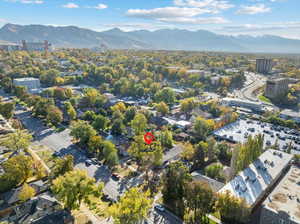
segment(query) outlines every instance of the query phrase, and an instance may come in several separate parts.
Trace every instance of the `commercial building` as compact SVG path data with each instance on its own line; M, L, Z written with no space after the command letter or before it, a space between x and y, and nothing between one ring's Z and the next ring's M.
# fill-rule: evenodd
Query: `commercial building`
M260 224L272 223L273 224L300 224L300 170L297 166L292 166L289 171L272 192L264 202L262 207L260 219Z
M268 193L275 183L282 177L289 166L289 164L294 155L270 149L263 153L260 157L251 164L244 170L239 173L218 192L220 193L224 193L228 190L233 196L245 199L246 203L250 206L251 209L260 203ZM271 222L265 222L268 223L273 223Z
M224 105L234 107L240 107L252 110L258 112L263 112L264 110L263 104L259 102L255 102L247 100L235 98L223 98L221 103Z
M273 61L272 59L268 59L262 58L260 59L256 59L256 72L266 74L266 73L270 73L272 69L273 65Z
M30 78L21 78L15 79L13 80L13 84L16 86L25 86L29 92L34 92L36 90L40 89L40 80L36 78L28 77Z
M276 78L278 79L273 79L267 80L266 84L265 93L264 95L269 98L273 99L283 95L287 93L288 91L290 80L286 78Z
M24 40L22 40L22 49L26 51L48 51L51 47L52 45L46 40L43 42L27 42Z
M0 43L0 50L9 51L14 51L21 50L21 46L15 43Z

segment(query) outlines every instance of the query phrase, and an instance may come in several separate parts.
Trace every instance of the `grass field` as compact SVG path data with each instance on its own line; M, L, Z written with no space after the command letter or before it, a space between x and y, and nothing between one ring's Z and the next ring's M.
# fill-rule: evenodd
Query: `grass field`
M269 100L271 99L269 99L263 95L261 95L257 98L260 98L258 99L266 103L273 103Z

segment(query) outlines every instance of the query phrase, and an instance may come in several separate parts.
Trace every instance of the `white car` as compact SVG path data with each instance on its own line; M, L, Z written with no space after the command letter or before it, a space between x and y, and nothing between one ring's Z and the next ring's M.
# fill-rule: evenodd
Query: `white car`
M165 208L161 205L156 205L154 208L159 211L162 212L166 211L165 210Z

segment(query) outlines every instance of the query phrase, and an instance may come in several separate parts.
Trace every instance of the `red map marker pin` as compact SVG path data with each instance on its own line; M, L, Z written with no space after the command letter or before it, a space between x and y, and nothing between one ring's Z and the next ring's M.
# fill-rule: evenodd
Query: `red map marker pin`
M152 133L148 132L144 135L144 139L145 143L149 145L150 144L151 144L154 139L154 135Z

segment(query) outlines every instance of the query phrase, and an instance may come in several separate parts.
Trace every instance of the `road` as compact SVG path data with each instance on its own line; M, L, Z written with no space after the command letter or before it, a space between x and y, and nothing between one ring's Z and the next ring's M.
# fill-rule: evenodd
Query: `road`
M233 94L236 97L242 99L246 99L252 101L258 101L257 97L253 95L253 92L264 85L266 81L266 79L264 76L254 73L250 72L246 72L245 74L246 78L246 81L243 88L239 90L235 90Z
M119 181L117 181L111 178L111 173L107 166L92 165L88 166L84 163L88 159L83 149L81 149L72 143L72 138L70 135L70 130L66 129L61 132L56 132L52 129L45 126L41 120L31 116L31 112L27 111L23 108L19 106L16 107L15 115L21 120L23 124L34 136L33 145L44 145L51 149L51 150L59 152L63 155L71 154L74 158L74 162L75 168L83 169L86 170L90 177L94 177L96 181L100 181L105 183L104 193L108 194L111 198L115 200L128 189L134 186L140 185L143 181L142 175L132 178L128 180L126 179Z

